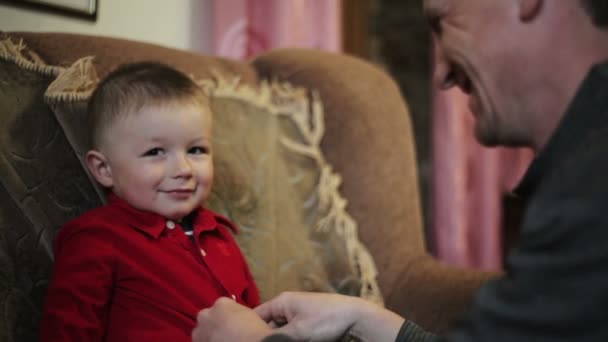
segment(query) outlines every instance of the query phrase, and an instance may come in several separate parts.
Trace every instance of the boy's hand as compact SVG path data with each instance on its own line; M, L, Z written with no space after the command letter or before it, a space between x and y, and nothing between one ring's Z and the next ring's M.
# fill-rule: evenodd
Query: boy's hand
M230 299L223 297L216 301L212 307L200 311L197 316L197 325L192 333L192 342L242 341L261 341L274 332L253 310L241 305Z

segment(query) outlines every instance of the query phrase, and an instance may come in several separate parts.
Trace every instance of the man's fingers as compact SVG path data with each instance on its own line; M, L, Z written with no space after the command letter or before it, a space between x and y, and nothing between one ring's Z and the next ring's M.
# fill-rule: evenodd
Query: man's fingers
M287 319L285 313L284 313L280 304L280 300L276 298L268 302L261 304L253 310L259 315L261 319L270 324L271 327L274 328L282 326L287 323Z
M299 340L301 336L298 334L296 326L298 324L286 324L274 330L275 333L282 334L289 336L294 339Z
M256 314L263 320L267 322L273 321L273 317L272 302L267 302L258 306L253 309Z
M270 324L272 328L279 327L287 323L287 319L285 317L282 313L277 313L269 306L263 306L265 307L258 306L254 310L260 317L261 319Z

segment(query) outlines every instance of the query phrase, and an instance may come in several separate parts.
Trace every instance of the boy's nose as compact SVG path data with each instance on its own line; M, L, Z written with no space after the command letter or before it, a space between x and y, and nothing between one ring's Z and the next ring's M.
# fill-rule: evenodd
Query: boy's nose
M179 154L174 158L172 174L174 178L186 177L190 177L193 173L193 169L190 161L186 155Z

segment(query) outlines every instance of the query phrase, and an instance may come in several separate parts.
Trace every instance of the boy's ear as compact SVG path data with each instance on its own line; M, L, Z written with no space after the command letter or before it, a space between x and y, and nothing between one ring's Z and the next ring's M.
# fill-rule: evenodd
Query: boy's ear
M519 0L519 17L523 22L527 22L535 18L542 6L544 0Z
M98 182L103 186L107 188L111 188L113 184L112 174L110 166L107 161L106 157L100 152L95 150L91 150L87 152L85 159L89 171Z

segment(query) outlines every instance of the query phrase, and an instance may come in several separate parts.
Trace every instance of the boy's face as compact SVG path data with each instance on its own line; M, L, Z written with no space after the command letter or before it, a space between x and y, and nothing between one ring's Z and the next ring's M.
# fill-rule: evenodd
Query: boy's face
M171 104L167 105L145 107L136 113L131 113L114 121L107 131L100 151L92 151L86 156L89 167L97 180L135 208L156 213L170 219L179 220L200 206L209 194L213 176L213 170L211 150L211 114L207 108L194 105ZM95 159L103 159L95 165Z

